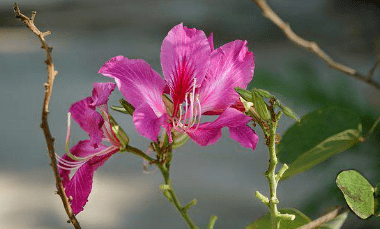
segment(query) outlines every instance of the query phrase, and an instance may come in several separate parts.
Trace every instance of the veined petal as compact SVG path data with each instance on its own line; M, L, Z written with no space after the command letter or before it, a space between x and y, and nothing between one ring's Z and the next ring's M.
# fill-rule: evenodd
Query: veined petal
M145 103L143 103L137 108L135 110L133 114L133 121L137 130L139 134L152 140L153 141L157 142L159 133L161 129L160 128L161 126L165 127L169 124L167 124L168 117L165 113L159 117L158 117L152 109L149 104Z
M110 95L115 88L116 85L114 83L110 82L106 83L94 83L93 85L92 98L93 102L89 105L94 106L100 106L106 104L108 100Z
M163 41L161 49L161 63L164 76L170 90L174 105L174 114L178 111L180 105L184 100L186 93L191 91L194 83L194 79L196 79L196 87L200 87L209 67L211 50L209 42L204 32L200 30L185 28L182 23L171 29Z
M215 143L219 140L222 135L221 131L222 127L214 125L213 124L212 122L206 122L208 123L203 123L199 125L197 129L190 129L187 133L190 138L198 144L202 146L205 146L210 145Z
M148 103L153 110L155 114L159 117L166 112L162 99L162 96L165 85L165 83L158 73L153 70L150 65L143 60L139 59L131 59L121 56L116 56L104 64L99 71L99 73L109 77L114 78L117 85L127 101L137 109L137 107L144 103Z
M231 138L237 141L244 147L255 149L258 140L257 136L252 129L247 126L247 124L251 119L251 117L245 115L239 111L233 108L227 108L215 121L202 124L201 123L197 129L194 128L190 129L187 133L195 142L203 146L209 145L214 143L220 139L221 135L221 129L224 127L228 127L230 132Z
M70 197L70 201L73 212L75 215L82 211L84 206L88 200L88 197L91 191L92 187L92 183L94 171L104 164L112 155L118 151L118 148L113 146L108 147L104 145L100 145L99 148L95 149L91 146L89 140L85 141L81 141L69 151L73 154L78 157L85 157L90 156L103 151L107 150L108 153L99 156L95 156L90 159L82 164L71 179L69 177L70 170L60 169L60 175L62 179L65 190L66 195ZM75 162L71 158L65 155L61 158L67 161L65 163ZM59 165L63 165L63 162L59 161Z
M223 110L232 105L239 99L239 95L235 92L234 88L238 86L246 89L246 87L253 77L254 65L254 60L253 53L248 51L246 41L236 40L226 44L212 52L209 70L206 77L198 91L203 113L208 111L217 110Z
M65 188L65 192L68 197L71 197L71 201L70 201L73 212L75 215L82 211L84 206L88 200L89 195L92 189L93 176L94 172L108 160L112 155L118 151L116 148L113 152L102 156L97 156L92 159L86 163L85 163L79 168L71 179L70 182L66 183Z
M83 140L85 141L80 141L74 146L70 149L70 153L75 156L79 158L83 158L91 156L97 153L98 152L103 150L107 148L108 147L102 144L98 144L98 148L94 148L91 144L90 140ZM65 153L62 157L62 158L63 159L58 161L59 172L63 183L65 187L65 185L70 179L69 175L71 170L69 168L67 169L61 169L67 167L63 161L65 161L69 163L73 162L77 162L71 158L66 154Z
M81 128L89 134L90 138L91 146L95 146L102 141L103 136L103 132L101 128L104 123L103 117L96 111L94 107L90 105L93 101L91 97L88 97L84 99L75 103L70 107L69 111L74 120L79 124Z

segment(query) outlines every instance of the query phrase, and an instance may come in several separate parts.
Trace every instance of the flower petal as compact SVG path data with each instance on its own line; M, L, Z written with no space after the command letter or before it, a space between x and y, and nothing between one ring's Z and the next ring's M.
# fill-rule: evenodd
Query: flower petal
M171 29L163 41L161 49L161 63L165 79L169 87L172 98L173 99L175 115L184 99L187 92L191 91L194 83L194 79L196 79L196 87L200 86L207 72L209 66L211 50L209 42L205 34L202 30L190 29L186 27L185 28L182 23L177 25Z
M75 173L73 177L69 180L69 170L60 169L60 175L61 175L66 195L71 199L70 201L73 212L75 215L82 211L84 206L88 200L88 197L91 191L92 187L93 173L109 159L112 155L118 151L118 148L114 147L115 146L108 147L104 145L100 145L100 147L96 149L89 144L91 143L87 140L88 141L81 141L69 151L72 153L72 154L79 157L83 157L92 155L108 148L110 148L109 153L100 156L96 156L90 159L81 166ZM67 161L74 161L66 155L62 157Z
M137 109L136 108L133 114L133 121L138 132L140 134L145 137L150 139L153 141L157 142L159 133L161 129L160 128L161 126L165 127L167 124L168 116L164 114L159 117L158 117L152 109L149 104L145 103L141 104Z
M104 64L99 71L99 73L109 77L114 78L119 89L124 96L126 100L136 108L146 102L153 110L155 114L159 117L166 112L162 99L162 96L165 85L165 83L158 73L153 70L150 65L143 60L139 59L131 59L121 56L116 56Z
M93 85L92 98L93 102L89 105L94 106L100 106L106 104L110 95L115 88L116 85L114 83L110 82L106 83L94 83Z
M251 148L254 150L257 144L258 138L252 129L247 126L247 124L252 118L243 114L239 111L233 108L228 108L214 121L201 124L199 126L197 129L193 128L188 131L187 133L194 141L200 145L204 146L212 144L218 141L221 136L221 130L224 126L229 128L231 138L237 141L244 147Z
M206 123L200 124L198 128L196 130L194 129L190 129L187 133L190 138L198 144L202 146L205 146L210 145L215 143L219 140L222 135L221 131L222 127L217 125L213 125L213 123L212 122L208 122Z
M235 92L234 88L238 86L244 88L245 88L252 79L254 68L254 60L253 53L248 51L246 41L237 40L226 44L212 52L210 66L209 70L206 77L198 91L203 113L208 111L219 110L223 110L232 105L239 99L239 95Z
M96 111L94 107L90 105L93 101L91 97L88 97L84 99L75 103L70 107L69 111L74 120L80 125L82 129L88 133L90 137L91 145L95 146L102 141L103 136L103 132L101 128L104 123L103 117Z

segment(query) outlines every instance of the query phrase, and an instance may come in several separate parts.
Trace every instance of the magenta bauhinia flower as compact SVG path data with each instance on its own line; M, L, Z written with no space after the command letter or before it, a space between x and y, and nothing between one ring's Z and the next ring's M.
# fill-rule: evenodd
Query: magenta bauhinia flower
M136 108L133 114L133 121L138 133L156 142L162 126L170 136L170 140L172 131L186 134L198 144L204 146L215 143L222 135L221 128L229 127L231 138L239 142L242 146L255 149L259 137L247 124L251 119L233 106L240 102L239 96L233 88L238 87L245 88L252 79L254 70L254 54L248 50L246 41L236 40L228 43L214 50L212 34L208 39L203 31L185 27L181 23L170 30L163 42L161 49L161 62L164 79L143 60L139 59L131 59L121 56L117 56L111 59L102 66L98 73L115 79L116 84L128 102ZM205 115L217 115L215 120L211 122L204 122L200 119ZM163 100L163 93L169 94L173 104L169 107Z
M113 83L95 83L91 96L75 103L70 107L69 111L74 120L79 124L81 128L89 134L89 140L80 141L74 146L62 158L57 155L59 171L66 194L69 197L73 213L77 214L82 211L87 201L92 188L93 175L96 170L106 162L110 157L121 149L122 145L116 134L113 130L108 112L107 105L108 97L114 89L116 85ZM70 170L76 170L75 174L70 179ZM70 131L69 127L67 140L68 141ZM102 142L108 142L108 145L103 144Z

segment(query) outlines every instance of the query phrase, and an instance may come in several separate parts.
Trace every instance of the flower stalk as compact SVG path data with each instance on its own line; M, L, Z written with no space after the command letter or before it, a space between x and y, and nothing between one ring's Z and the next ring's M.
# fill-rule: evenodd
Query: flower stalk
M170 177L170 164L172 157L172 149L171 145L168 140L166 135L164 140L162 141L162 145L153 142L154 149L157 154L157 159L154 159L135 147L129 146L131 145L126 146L126 151L134 154L141 157L147 161L151 164L156 164L160 171L164 179L164 184L161 185L160 188L163 192L163 194L176 208L191 229L200 229L195 224L190 217L188 213L188 209L192 206L196 205L197 201L194 199L184 206L180 202L172 186L172 183Z
M277 208L277 204L279 203L276 190L277 190L278 183L282 176L288 168L288 167L285 163L278 173L276 173L276 167L278 163L278 160L276 152L276 142L277 136L276 131L278 124L278 122L282 114L282 111L279 111L277 115L273 109L273 104L271 99L271 104L270 109L272 118L269 124L270 130L268 145L269 153L269 157L270 157L268 169L265 173L266 178L267 178L270 190L270 199L264 196L258 192L256 192L256 196L264 203L268 206L270 213L272 225L272 229L279 229L281 220L294 220L296 216L288 214L281 214Z

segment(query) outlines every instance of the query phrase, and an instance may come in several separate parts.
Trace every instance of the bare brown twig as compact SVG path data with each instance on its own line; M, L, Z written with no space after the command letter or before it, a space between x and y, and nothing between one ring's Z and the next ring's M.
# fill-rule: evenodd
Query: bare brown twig
M335 61L328 55L324 51L320 49L317 43L312 41L308 41L299 36L293 32L288 23L285 23L269 6L265 0L251 0L256 3L262 11L264 16L266 17L279 27L284 33L287 37L290 40L294 43L306 49L307 49L315 54L320 58L325 61L328 66L344 73L364 82L374 87L378 90L380 90L380 84L376 82L372 79L373 74L376 68L380 63L380 58L379 56L373 68L369 72L367 76L360 74L356 70Z
M322 225L322 224L327 222L333 219L338 216L338 215L343 213L346 210L342 207L337 207L337 208L330 212L307 224L296 229L313 229L317 228Z
M42 32L34 25L34 20L36 13L34 10L30 18L22 14L17 3L14 3L14 10L16 18L22 22L39 38L42 45L42 49L46 51L47 58L45 62L47 66L48 79L44 86L45 86L45 96L43 102L42 114L41 119L41 127L44 133L46 141L48 152L51 162L51 166L53 170L55 177L57 189L57 194L61 197L63 205L71 223L73 224L74 228L79 229L81 228L76 218L73 213L70 205L69 200L65 193L64 188L62 184L57 166L57 163L55 155L54 139L51 134L48 123L48 117L49 111L48 109L52 91L54 79L58 72L54 68L54 66L51 55L52 49L46 42L45 37L51 33L50 31Z

